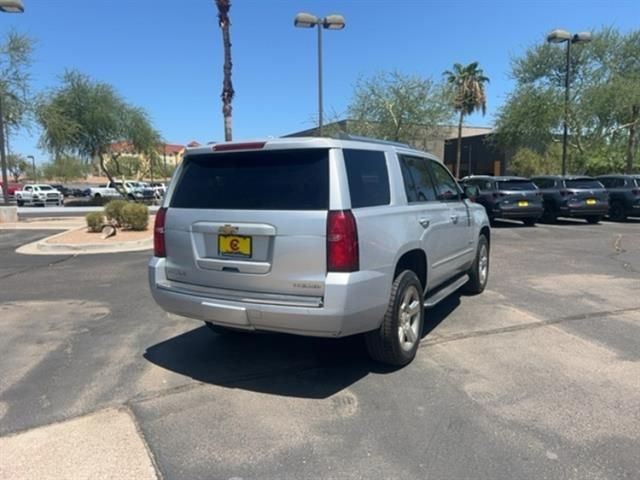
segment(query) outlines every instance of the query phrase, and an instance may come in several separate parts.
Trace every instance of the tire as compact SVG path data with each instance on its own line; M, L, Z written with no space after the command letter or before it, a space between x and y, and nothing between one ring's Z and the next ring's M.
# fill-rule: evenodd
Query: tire
M24 201L22 200L17 200L17 206L20 207L24 206Z
M392 285L390 297L386 313L379 328L364 335L366 347L370 357L379 362L394 366L404 366L413 360L419 346L424 321L423 290L419 279L413 271L405 270L397 276Z
M100 193L96 193L94 196L94 199L98 199L101 198L101 194Z
M586 220L589 224L597 224L600 222L601 218L600 216L589 216L591 217L587 217Z
M543 216L544 221L548 222L549 223L556 223L557 221L558 216L556 212L549 209L545 209Z
M617 201L612 203L611 202L609 216L612 221L616 221L620 222L625 221L627 217L625 211L624 206L621 202Z
M489 272L489 257L490 250L488 240L484 235L480 235L475 259L471 268L467 273L469 276L469 280L462 288L463 292L472 295L476 295L482 293L485 289L488 280Z
M530 227L535 226L536 222L537 222L537 218L527 218L523 219L524 226L528 226Z

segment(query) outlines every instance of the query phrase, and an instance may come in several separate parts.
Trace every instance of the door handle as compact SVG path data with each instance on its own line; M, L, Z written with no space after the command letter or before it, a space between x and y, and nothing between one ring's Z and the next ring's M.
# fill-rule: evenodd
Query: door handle
M452 222L452 223L457 224L458 222L458 215L451 215L450 218Z
M430 224L430 220L429 220L425 218L420 218L419 221L420 225L424 228L428 228Z

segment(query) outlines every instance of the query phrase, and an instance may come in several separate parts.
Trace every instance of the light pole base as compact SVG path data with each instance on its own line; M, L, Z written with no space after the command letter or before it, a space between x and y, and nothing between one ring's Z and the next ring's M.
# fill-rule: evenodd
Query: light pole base
M18 212L16 206L0 206L0 224L5 223L14 223L18 222Z

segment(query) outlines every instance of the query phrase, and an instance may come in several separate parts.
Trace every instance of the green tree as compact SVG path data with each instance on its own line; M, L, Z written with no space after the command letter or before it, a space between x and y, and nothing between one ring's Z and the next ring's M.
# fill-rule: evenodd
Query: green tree
M113 182L113 173L109 166L116 164L122 153L112 150L111 145L116 142L129 142L135 152L145 155L151 155L161 141L146 112L125 102L115 91L111 85L94 81L84 75L71 71L64 75L62 85L45 96L37 108L37 118L43 130L39 144L56 156L67 154L76 155L86 160L99 162L101 170Z
M75 179L84 178L89 172L90 166L79 157L63 154L58 156L52 161L44 164L41 168L42 173L45 178L58 180L65 183Z
M223 88L221 96L223 106L222 110L224 121L224 125L225 141L232 141L232 101L235 94L232 83L232 68L231 51L230 28L231 24L229 16L231 5L230 0L214 0L218 11L218 20L219 26L222 32L224 56L223 73Z
M568 150L569 169L575 173L598 173L637 169L636 161L638 150L638 126L640 119L640 30L622 34L610 27L594 32L591 43L575 45L571 50L571 88L567 122L569 127ZM517 84L498 113L495 141L501 145L515 150L526 148L542 154L561 142L560 132L564 117L564 81L566 69L566 54L563 48L540 42L512 61L512 76Z
M19 154L7 154L7 164L8 170L13 179L14 182L18 183L23 175L31 171L31 167L29 163L25 157Z
M350 133L360 134L393 141L399 141L415 144L418 139L438 132L442 124L451 119L451 110L447 102L446 95L443 87L434 83L432 80L395 72L381 72L367 78L360 78L355 87L353 97L348 108L348 114L352 125L349 126Z
M9 134L11 129L23 126L27 123L30 106L30 81L29 68L32 62L33 42L29 37L11 31L0 46L0 157L2 180L3 184L7 185L7 162L5 146L5 135Z
M486 101L485 84L489 82L489 78L485 76L483 71L479 66L479 62L473 62L465 66L458 63L454 64L453 69L443 72L447 82L452 89L451 96L451 100L453 108L459 114L458 131L458 137L456 157L455 175L459 177L461 161L462 137L462 128L465 115L470 115L474 112L480 110L484 116L486 112Z

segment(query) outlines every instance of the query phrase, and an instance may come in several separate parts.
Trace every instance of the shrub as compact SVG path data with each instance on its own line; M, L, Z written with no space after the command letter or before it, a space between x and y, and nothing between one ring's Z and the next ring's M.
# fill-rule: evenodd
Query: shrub
M129 204L126 200L111 200L105 205L104 212L108 220L115 222L117 227L124 227L125 224L123 216L123 208Z
M91 212L86 215L86 221L89 232L96 232L94 233L100 232L104 223L104 214L101 212Z
M121 216L122 214L122 228L137 231L143 231L147 229L149 218L149 213L147 205L136 203L126 203L126 204L122 209Z

